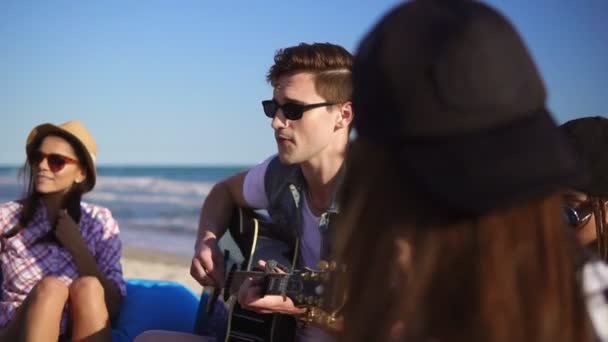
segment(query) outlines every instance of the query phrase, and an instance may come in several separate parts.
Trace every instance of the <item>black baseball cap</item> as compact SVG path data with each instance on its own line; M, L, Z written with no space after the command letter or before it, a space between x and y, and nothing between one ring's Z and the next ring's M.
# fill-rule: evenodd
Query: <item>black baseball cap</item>
M353 74L354 86L353 103L355 114L354 125L358 138L381 144L393 153L402 176L416 183L420 196L429 200L439 216L475 216L490 210L548 194L579 178L579 169L574 154L545 105L546 95L542 79L523 41L510 22L495 10L479 2L460 0L417 0L400 5L387 14L362 41L356 55Z
M608 197L608 119L600 116L587 117L571 120L560 126L565 135L572 146L581 165L581 169L585 172L588 177L577 182L571 183L571 187L575 189L594 196Z

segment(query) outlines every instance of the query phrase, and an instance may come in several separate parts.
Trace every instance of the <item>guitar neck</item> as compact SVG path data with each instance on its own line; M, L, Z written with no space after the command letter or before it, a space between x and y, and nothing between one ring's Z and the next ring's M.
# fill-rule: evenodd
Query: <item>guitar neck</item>
M321 306L323 303L324 284L327 280L327 274L309 271L290 273L292 274L239 271L234 271L229 274L229 279L227 283L227 288L230 296L235 295L239 292L240 287L245 280L250 277L256 280L261 280L262 295L278 295L291 298L296 306Z
M229 274L228 278L227 283L228 284L227 289L230 295L236 295L239 291L240 287L244 281L248 278L258 279L262 278L267 275L263 272L255 271L234 271Z

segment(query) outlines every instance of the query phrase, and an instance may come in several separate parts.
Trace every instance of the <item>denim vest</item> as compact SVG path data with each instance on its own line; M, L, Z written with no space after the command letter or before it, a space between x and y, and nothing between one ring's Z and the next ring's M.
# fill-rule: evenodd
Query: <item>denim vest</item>
M303 203L304 190L306 189L306 182L302 173L299 165L283 165L276 156L269 164L265 176L265 190L269 203L268 212L271 217L273 222L276 223L274 234L280 239L284 241L294 248L298 243L299 239L302 235L303 227L303 221L301 207ZM320 220L319 227L321 238L321 259L327 260L330 255L329 250L332 238L330 232L332 231L329 227L335 215L339 213L339 208L334 194L331 204L327 211L322 214Z

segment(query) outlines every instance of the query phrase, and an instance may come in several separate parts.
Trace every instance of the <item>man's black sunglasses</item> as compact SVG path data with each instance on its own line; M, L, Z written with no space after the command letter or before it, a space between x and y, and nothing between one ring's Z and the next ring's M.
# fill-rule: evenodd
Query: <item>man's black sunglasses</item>
M279 108L281 109L286 119L293 120L300 120L304 112L316 108L326 106L334 105L336 103L327 102L304 105L291 102L288 102L280 106L274 99L272 100L268 100L262 101L263 109L266 116L270 118L274 118Z

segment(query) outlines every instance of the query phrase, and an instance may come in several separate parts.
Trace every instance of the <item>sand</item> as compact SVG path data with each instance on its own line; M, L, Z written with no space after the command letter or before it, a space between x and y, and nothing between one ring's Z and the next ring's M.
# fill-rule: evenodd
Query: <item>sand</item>
M122 267L123 265L123 275L126 279L131 278L140 278L160 280L174 281L184 285L195 293L201 295L203 288L190 275L190 270L191 258L183 256L142 249L140 248L127 247L123 249Z

